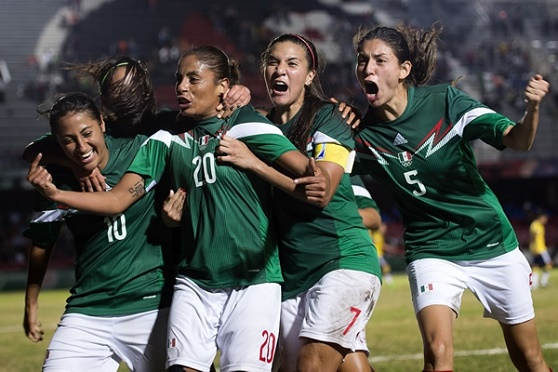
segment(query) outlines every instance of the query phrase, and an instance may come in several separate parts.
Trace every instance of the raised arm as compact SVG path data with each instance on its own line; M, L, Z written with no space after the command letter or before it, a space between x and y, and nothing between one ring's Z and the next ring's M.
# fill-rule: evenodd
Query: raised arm
M124 211L145 194L144 181L139 175L132 173L126 173L115 187L107 192L86 193L62 190L58 189L52 181L52 177L48 171L43 167L39 165L42 155L38 154L33 161L30 166L27 177L27 181L32 184L34 188L48 199L75 209L91 213L106 215L115 215Z
M518 151L526 151L530 150L534 140L538 126L539 120L539 116L540 104L542 100L549 91L549 83L543 79L541 75L537 74L529 80L528 84L525 90L526 112L522 119L514 126L510 126L505 132L502 141L503 145Z

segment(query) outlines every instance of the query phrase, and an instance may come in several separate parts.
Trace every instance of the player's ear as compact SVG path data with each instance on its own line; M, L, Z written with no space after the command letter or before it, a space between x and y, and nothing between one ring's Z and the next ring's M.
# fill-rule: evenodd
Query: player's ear
M408 61L404 61L400 66L400 70L399 79L402 80L406 79L409 74L410 74L412 67L412 66L411 62L407 60Z

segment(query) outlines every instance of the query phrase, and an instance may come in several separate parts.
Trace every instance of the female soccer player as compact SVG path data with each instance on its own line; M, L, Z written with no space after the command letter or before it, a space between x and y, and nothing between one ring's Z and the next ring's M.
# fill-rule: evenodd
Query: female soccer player
M349 174L352 165L353 135L335 105L328 102L322 92L319 76L324 64L311 41L298 34L284 34L272 40L262 55L262 70L273 107L267 115L302 153L314 158L324 171L325 177L330 180L329 204L321 209L301 202L279 190L274 191L274 208L280 246L280 261L284 278L281 317L281 371L336 371L340 368L349 371L370 370L363 330L369 319L379 295L381 284L381 273L377 255L357 208ZM242 153L243 148L226 137L219 148L225 155L218 159L249 169L262 177L272 171L248 153ZM337 309L334 316L330 310Z
M392 191L403 217L407 268L414 307L424 346L424 371L448 371L453 369L453 327L459 312L463 290L470 288L485 308L485 316L495 319L500 323L511 360L519 371L548 371L537 335L529 280L531 272L529 265L519 248L516 236L496 197L482 178L477 168L470 141L480 139L498 149L529 150L533 142L539 119L540 102L549 90L549 85L539 74L530 79L525 90L526 113L517 123L497 113L450 85L423 86L429 79L435 67L437 38L441 30L434 27L427 31L406 27L377 27L362 30L353 37L356 55L356 76L368 101L368 110L359 127L356 137L359 160L355 165L355 172L369 174Z
M24 326L30 338L35 341L42 339L42 331L37 320L38 297L48 263L62 223L66 223L74 238L76 254L75 283L67 300L66 310L48 347L43 367L43 371L79 370L116 371L122 360L133 371L162 371L165 367L165 342L167 321L174 277L169 231L162 223L159 215L165 194L154 191L122 213L110 217L80 213L57 203L42 203L38 214L24 234L34 241L30 254ZM90 98L82 94L74 93L59 98L50 110L43 112L48 116L53 137L74 167L89 170L99 168L109 188L114 186L123 174L146 137L116 138L104 135L104 124L99 110ZM70 170L58 167L53 180L62 190L79 190L80 186Z

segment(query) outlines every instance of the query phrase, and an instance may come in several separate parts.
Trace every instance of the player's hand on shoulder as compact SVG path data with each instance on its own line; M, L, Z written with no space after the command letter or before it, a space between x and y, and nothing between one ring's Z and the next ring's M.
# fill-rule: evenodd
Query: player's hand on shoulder
M355 107L345 102L341 102L336 99L332 97L329 102L336 104L338 106L338 110L341 114L342 118L345 119L346 124L350 126L352 129L356 129L360 125L361 119L361 114L359 110Z
M217 109L219 111L218 116L220 118L226 118L230 117L235 110L241 107L250 103L251 97L250 90L246 86L242 85L233 85L224 95L221 103Z

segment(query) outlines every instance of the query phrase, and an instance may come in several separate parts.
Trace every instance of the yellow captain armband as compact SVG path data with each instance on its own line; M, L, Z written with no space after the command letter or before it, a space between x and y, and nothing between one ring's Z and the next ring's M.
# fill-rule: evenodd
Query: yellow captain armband
M321 143L316 145L313 155L317 162L322 161L326 161L334 163L340 165L345 170L352 168L352 164L349 164L351 152L348 148L340 144L332 143Z

